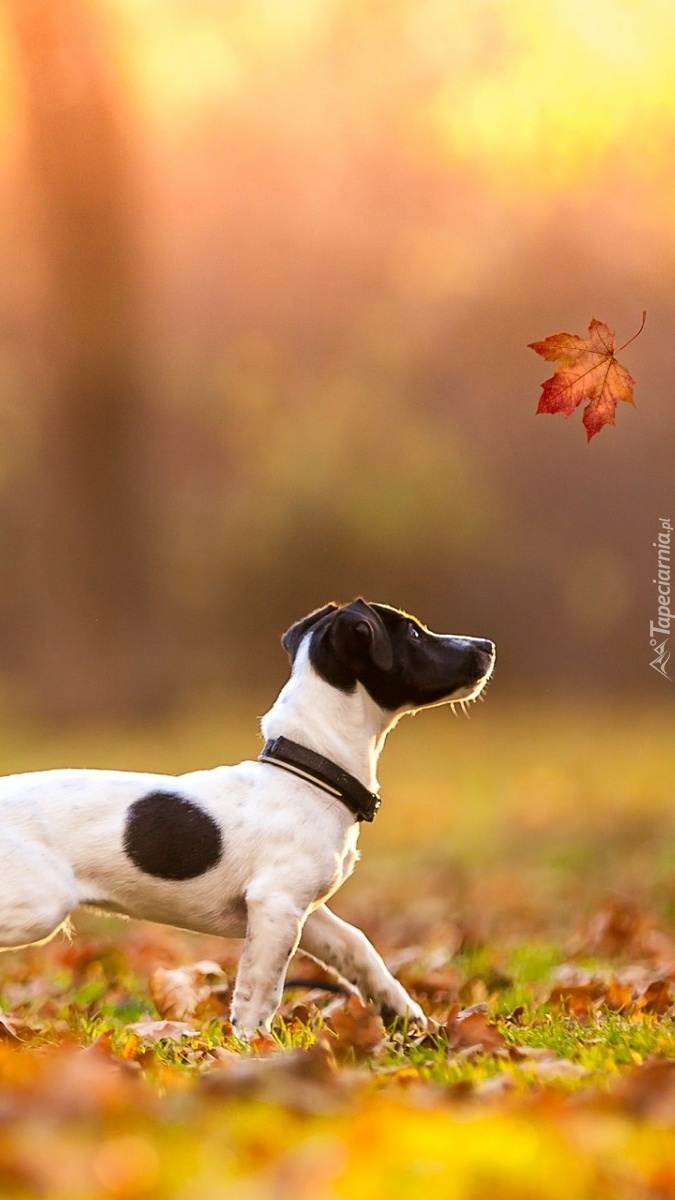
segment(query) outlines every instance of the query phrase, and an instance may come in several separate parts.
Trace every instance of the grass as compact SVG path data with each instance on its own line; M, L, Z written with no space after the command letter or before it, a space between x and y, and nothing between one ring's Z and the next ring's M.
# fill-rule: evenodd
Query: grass
M236 967L237 944L93 914L78 916L76 938L4 954L0 960L0 1128L0 1196L12 1200L38 1196L50 1200L210 1200L407 1198L435 1193L460 1200L610 1200L667 1200L675 1190L675 1015L669 988L675 976L675 849L673 709L528 708L491 700L467 721L440 710L401 724L385 751L381 772L384 807L360 840L364 860L333 904L338 912L362 926L438 1024L427 1037L397 1025L359 1049L359 1023L340 1034L333 1027L334 998L318 992L288 991L273 1041L245 1047L231 1035L225 998L215 993L177 1030L161 1037L150 982L154 972L212 957L231 975ZM1 726L0 761L5 772L68 764L180 771L256 755L255 729L235 714L213 709L163 726L59 733Z

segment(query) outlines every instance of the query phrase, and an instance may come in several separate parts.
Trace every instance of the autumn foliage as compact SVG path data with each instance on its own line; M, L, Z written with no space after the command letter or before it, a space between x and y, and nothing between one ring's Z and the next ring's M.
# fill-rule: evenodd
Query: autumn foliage
M81 913L74 936L0 955L0 1197L4 1200L389 1200L521 1200L675 1200L675 886L672 869L672 720L653 713L567 714L547 708L490 728L488 706L478 720L457 722L447 713L428 714L423 772L419 752L421 728L402 729L390 748L392 768L377 823L362 834L363 862L334 907L363 929L430 1018L425 1030L384 1019L369 1005L330 988L328 974L301 954L295 958L273 1033L244 1044L235 1037L228 1013L241 944L152 925Z
M463 1200L535 1195L541 1200L611 1200L626 1187L633 1200L668 1200L675 1195L675 1177L663 1155L675 1155L675 947L650 914L632 903L613 899L602 904L569 940L568 958L522 991L522 983L501 968L497 946L460 953L442 969L424 966L448 956L443 941L416 946L401 974L431 1015L428 1031L385 1023L370 1005L325 989L325 978L303 959L308 986L288 988L275 1032L242 1045L234 1036L227 1014L235 961L231 946L221 960L184 961L189 935L133 927L112 942L87 936L25 952L29 964L5 958L2 989L12 1008L0 1020L0 1191L4 1200L85 1196L90 1200L182 1200L191 1196L244 1194L329 1200L424 1196L431 1169L439 1192ZM511 1005L518 987L522 1003Z
M537 413L560 413L569 417L581 403L586 402L583 420L589 442L606 424L615 425L615 411L620 400L633 405L634 380L628 371L616 358L616 338L605 323L593 318L589 324L588 338L566 333L555 334L541 341L530 343L529 347L546 360L560 364L552 377L543 383ZM637 333L619 349L618 353L638 336L644 326L647 313L643 313L642 323Z

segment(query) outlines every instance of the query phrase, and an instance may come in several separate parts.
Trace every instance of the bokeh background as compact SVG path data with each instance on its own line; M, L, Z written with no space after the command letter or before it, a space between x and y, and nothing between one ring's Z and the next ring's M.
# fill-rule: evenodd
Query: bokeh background
M451 1055L437 1092L416 1091L431 1070L426 1049L368 1076L368 1094L345 1116L337 1079L331 1100L302 1101L320 1082L318 1062L275 1078L297 1115L266 1107L244 1080L215 1109L179 1048L170 1068L126 1027L153 1010L153 971L216 957L233 977L239 944L85 911L76 917L77 938L0 954L1 1194L57 1198L180 1195L325 1196L337 1171L344 1195L425 1195L452 1158L452 1196L585 1195L673 1196L675 1184L663 1128L672 1122L672 1014L584 1012L583 1026L551 1014L552 982L588 958L589 930L611 932L630 969L647 952L655 923L660 998L668 994L675 929L675 657L666 679L650 668L658 520L675 517L675 5L672 0L0 0L0 774L65 765L180 772L257 755L258 720L288 673L279 635L314 606L359 595L408 608L436 630L492 637L499 645L496 676L468 719L443 707L399 725L381 760L382 811L362 833L363 862L335 899L335 910L364 929L395 972L431 980L450 1001L511 1013L525 1042L555 1045L569 1074L546 1075L534 1057L521 1064L533 1091L484 1091L498 1124L468 1123L457 1069L483 1073L483 1056ZM541 383L553 370L527 344L602 319L625 343L647 310L646 328L625 353L637 399L588 445L580 417L535 416ZM109 1065L111 1052L143 1061L148 1099L130 1100L133 1076ZM561 1091L579 1071L587 1108L564 1109ZM648 1079L618 1073L643 1061ZM221 1077L237 1067L225 1049Z
M500 664L489 704L520 694L539 707L559 695L669 708L674 686L650 668L649 621L655 614L654 561L659 517L674 517L675 411L672 378L675 313L675 9L663 0L214 0L2 0L0 7L0 393L0 707L5 716L63 722L104 721L188 707L192 698L252 690L268 696L286 672L277 638L288 624L318 604L359 594L409 608L436 629L494 637ZM541 382L552 371L526 345L562 329L583 334L592 315L609 323L621 344L637 329L644 308L647 328L626 354L638 402L587 446L580 418L534 417Z

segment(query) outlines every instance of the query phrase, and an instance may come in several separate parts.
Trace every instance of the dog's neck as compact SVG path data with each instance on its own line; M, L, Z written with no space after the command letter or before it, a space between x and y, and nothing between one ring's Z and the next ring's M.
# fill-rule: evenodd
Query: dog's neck
M396 720L394 715L383 711L359 683L351 694L340 691L321 678L309 661L306 641L297 651L291 676L268 713L262 718L261 727L264 738L286 737L328 758L353 775L371 791L376 792L378 788L376 773L378 759L387 733Z

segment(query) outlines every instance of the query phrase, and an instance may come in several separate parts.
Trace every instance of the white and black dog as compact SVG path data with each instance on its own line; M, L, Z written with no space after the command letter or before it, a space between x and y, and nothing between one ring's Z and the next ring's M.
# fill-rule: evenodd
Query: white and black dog
M80 904L202 932L245 939L232 1002L232 1020L242 1037L269 1026L279 1003L289 960L298 946L383 1009L424 1023L423 1012L390 973L363 933L331 914L325 904L354 869L360 820L372 820L378 806L376 764L387 732L403 714L434 705L476 698L492 673L496 651L491 641L434 634L412 617L393 608L358 600L343 606L329 604L292 626L281 640L292 661L292 675L261 724L266 743L258 761L171 776L109 770L59 769L0 778L0 948L18 947L50 937Z

